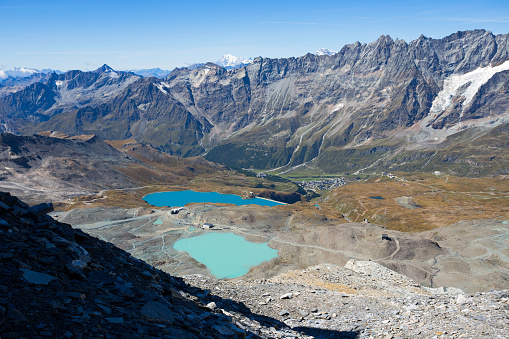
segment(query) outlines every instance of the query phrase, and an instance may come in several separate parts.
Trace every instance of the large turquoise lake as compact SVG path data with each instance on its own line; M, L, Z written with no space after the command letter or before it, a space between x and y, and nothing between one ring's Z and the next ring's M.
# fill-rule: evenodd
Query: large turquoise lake
M195 260L205 265L216 278L232 278L239 277L246 274L252 266L258 265L265 261L268 261L278 256L277 250L271 248L265 243L256 243L248 242L242 237L233 233L208 233L195 237L183 239L176 242L173 247L177 250L186 252Z
M223 194L215 192L197 192L189 190L184 191L159 192L146 195L143 199L149 204L160 207L167 206L184 206L189 203L225 203L239 205L257 204L263 206L269 206L282 205L283 203L278 202L261 198L243 199L239 196L231 194Z

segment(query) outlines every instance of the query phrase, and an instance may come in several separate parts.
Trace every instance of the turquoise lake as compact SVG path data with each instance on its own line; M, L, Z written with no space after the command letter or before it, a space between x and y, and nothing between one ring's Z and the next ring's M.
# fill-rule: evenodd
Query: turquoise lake
M269 247L266 243L256 243L248 242L242 237L233 233L208 233L195 237L183 239L176 241L173 247L177 250L186 252L195 260L205 265L216 278L232 278L239 277L246 274L251 267L258 265L265 261L268 261L278 256L278 251Z
M226 203L238 205L242 205L255 204L263 206L272 206L281 205L284 203L259 198L243 199L239 196L231 194L223 194L215 192L197 192L189 190L184 191L159 192L146 195L143 199L149 204L160 207L167 206L184 206L189 203Z

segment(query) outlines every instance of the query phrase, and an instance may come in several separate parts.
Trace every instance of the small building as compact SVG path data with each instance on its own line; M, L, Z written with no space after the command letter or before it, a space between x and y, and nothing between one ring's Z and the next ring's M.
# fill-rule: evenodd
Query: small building
M382 240L386 240L391 241L392 239L387 235L389 234L382 234Z
M171 214L177 214L182 210L185 208L181 207L179 208L175 208L171 210Z
M204 223L202 226L203 229L211 229L215 226L211 223Z

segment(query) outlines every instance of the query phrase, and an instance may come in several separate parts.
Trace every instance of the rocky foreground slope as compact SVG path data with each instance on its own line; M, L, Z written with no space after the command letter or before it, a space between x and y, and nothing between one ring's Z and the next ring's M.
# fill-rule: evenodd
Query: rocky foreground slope
M350 261L345 268L332 265L320 265L301 271L289 272L271 279L258 281L250 280L220 281L198 275L181 278L173 277L138 260L116 247L56 221L43 214L48 205L31 207L6 193L0 193L0 200L0 296L0 338L34 337L105 338L240 338L244 337L279 338L431 337L436 336L477 338L481 336L505 338L509 327L509 290L465 295L459 290L430 289L421 287L405 277L371 262Z

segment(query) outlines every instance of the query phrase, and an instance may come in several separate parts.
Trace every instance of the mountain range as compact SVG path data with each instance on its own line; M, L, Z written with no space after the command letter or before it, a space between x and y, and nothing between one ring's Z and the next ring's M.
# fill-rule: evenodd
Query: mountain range
M71 134L95 134L104 139L135 139L171 154L183 156L204 155L207 159L235 167L285 171L316 171L328 173L356 173L373 170L429 171L441 169L459 175L509 174L508 152L509 116L509 34L495 35L485 29L455 33L442 39L434 39L422 36L410 43L384 35L370 44L352 43L333 55L307 55L296 58L274 59L258 57L242 68L228 70L214 63L207 63L194 69L178 68L162 79L146 78L127 72L114 71L106 65L93 72L71 71L59 75L54 73L26 86L13 89L5 84L0 90L0 122L2 131L29 134L44 130L56 130Z

